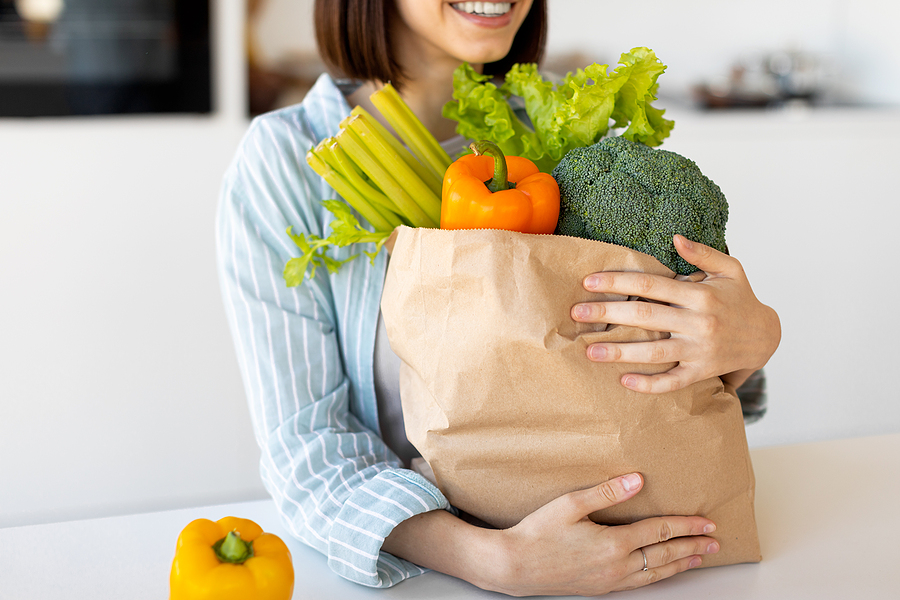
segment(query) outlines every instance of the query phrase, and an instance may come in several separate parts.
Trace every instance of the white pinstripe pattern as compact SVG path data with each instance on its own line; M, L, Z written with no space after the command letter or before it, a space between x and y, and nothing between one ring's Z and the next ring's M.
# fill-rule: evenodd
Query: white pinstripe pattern
M298 232L323 233L330 215L317 201L336 195L305 163L305 151L325 135L333 134L350 109L330 78L323 76L302 104L254 119L224 179L219 207L216 234L222 295L233 336L255 434L261 450L261 477L292 534L327 555L330 567L341 576L368 586L386 587L425 570L381 551L383 540L399 522L424 511L449 508L445 497L423 477L405 469L380 439L372 367L376 320L385 266L383 257L372 266L365 258L348 263L337 275L320 270L315 279L298 288L285 288L281 274L284 263L297 252L284 231L289 224ZM345 249L338 253L344 257L357 250Z
M356 510L363 514L368 515L374 518L378 518L391 525L392 528L397 526L399 522L389 518L386 516L375 511L370 510L348 499L345 506ZM383 498L379 496L374 496L379 499Z
M348 567L360 575L366 578L378 578L378 571L371 571L358 567L353 563L338 556L332 555L329 558L329 564L334 569L334 562ZM372 586L375 587L387 587L385 586ZM351 577L346 577L349 579L354 579Z
M232 296L230 288L223 286L228 305L231 309L228 314L232 316L232 324L235 335L240 361L243 366L242 370L251 402L250 401L251 411L255 404L252 400L250 381L250 369L248 364L249 356L244 350L243 337L237 333L237 312L236 303L231 303ZM234 258L234 250L237 246L236 239L237 228L231 227L231 256L233 261L234 269L234 280L240 279L237 273L237 262ZM238 288L241 301L247 310L249 316L249 304L246 299L243 288ZM258 413L261 416L254 420L257 422L262 421L263 425L263 430L268 430L265 426L264 414L264 410L260 409ZM252 356L256 361L257 355L254 338L251 336L252 346ZM292 499L288 500L297 507L305 516L305 512L301 504ZM258 443L264 447L258 427L255 432ZM308 530L324 542L325 540L315 532L315 530L310 529ZM217 231L217 239L225 238L224 231L221 236ZM241 207L240 216L241 221L243 221L243 207ZM275 471L286 482L280 472ZM252 321L248 318L248 322L252 325ZM304 522L306 522L308 527L308 522L304 517ZM226 189L231 189L229 185ZM292 527L295 532L297 531Z
M379 499L380 500L388 502L395 506L407 516L409 517L413 516L413 512L400 503L390 498L382 496L376 496L375 493L367 489L362 489L363 492ZM388 483L391 485L396 485L389 481ZM402 486L395 486L401 489L403 489ZM427 508L427 505L424 507Z
M332 540L332 544L334 544L344 548L353 553L373 561L377 561L378 557L377 555L366 552L356 547L346 543L339 540Z

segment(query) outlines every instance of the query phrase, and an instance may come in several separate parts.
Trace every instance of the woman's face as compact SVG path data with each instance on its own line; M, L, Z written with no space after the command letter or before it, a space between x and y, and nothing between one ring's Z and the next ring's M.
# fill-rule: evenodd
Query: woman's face
M497 61L508 54L516 33L530 10L533 0L513 0L509 2L454 2L447 0L394 0L399 18L392 32L399 60L403 66L407 61L451 59L460 62L479 64Z

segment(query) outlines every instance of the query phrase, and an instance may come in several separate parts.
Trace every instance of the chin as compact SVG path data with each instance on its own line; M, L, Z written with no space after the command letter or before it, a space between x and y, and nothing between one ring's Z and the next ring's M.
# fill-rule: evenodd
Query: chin
M494 49L474 50L470 48L459 56L460 60L473 64L483 64L495 62L500 60L507 56L512 46L511 41L510 44L501 49Z

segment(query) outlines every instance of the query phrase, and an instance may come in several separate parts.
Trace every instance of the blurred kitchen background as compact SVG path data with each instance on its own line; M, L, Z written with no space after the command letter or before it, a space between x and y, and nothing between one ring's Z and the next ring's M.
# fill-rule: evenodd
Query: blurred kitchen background
M214 220L219 182L252 115L298 101L322 70L312 37L311 0L117 0L0 0L0 433L0 527L262 498L256 450L215 272ZM890 263L900 214L896 181L900 127L900 3L890 0L651 0L630 4L600 0L552 0L547 68L560 74L592 62L615 64L620 53L640 44L651 47L670 68L660 79L660 102L677 126L664 147L690 156L720 185L732 204L728 246L744 265L759 297L779 311L784 329L782 345L768 367L771 409L764 420L747 428L751 447L900 431L900 392L889 378L898 361L898 284Z
M629 7L605 0L550 0L551 31L545 68L560 75L596 61L615 66L621 52L640 45L651 47L669 68L660 81L660 96L671 106L705 108L828 106L879 106L900 104L900 48L893 41L900 15L895 3L873 0L767 0L720 3L707 0L649 0ZM316 53L311 17L312 0L249 0L248 41L251 50L250 109L253 114L298 101L324 68Z

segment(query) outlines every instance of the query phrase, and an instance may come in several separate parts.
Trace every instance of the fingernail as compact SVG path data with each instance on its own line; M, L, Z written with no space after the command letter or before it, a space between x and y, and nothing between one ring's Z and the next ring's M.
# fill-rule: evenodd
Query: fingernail
M693 243L687 238L683 236L679 235L681 239L683 245L688 249L693 248Z
M632 377L628 376L630 377L626 377L623 381L623 385L628 388L634 388L636 384L636 378Z
M626 491L631 491L636 488L640 486L641 482L641 477L637 474L630 474L622 477L622 485Z
M586 278L584 283L585 289L592 290L599 286L600 281L599 277L592 275Z
M689 564L689 568L695 568L699 567L702 561L699 557L696 557L691 560Z
M709 544L706 550L707 554L712 554L718 552L720 548L718 543L714 541Z
M600 360L604 359L607 355L607 349L604 347L595 345L590 347L589 351L590 353L590 357L595 360Z
M581 305L576 305L573 309L574 316L581 319L586 318L590 315L590 310L588 306L579 304Z
M715 532L716 528L715 524L711 523L709 523L703 528L703 532L706 533L710 533Z

